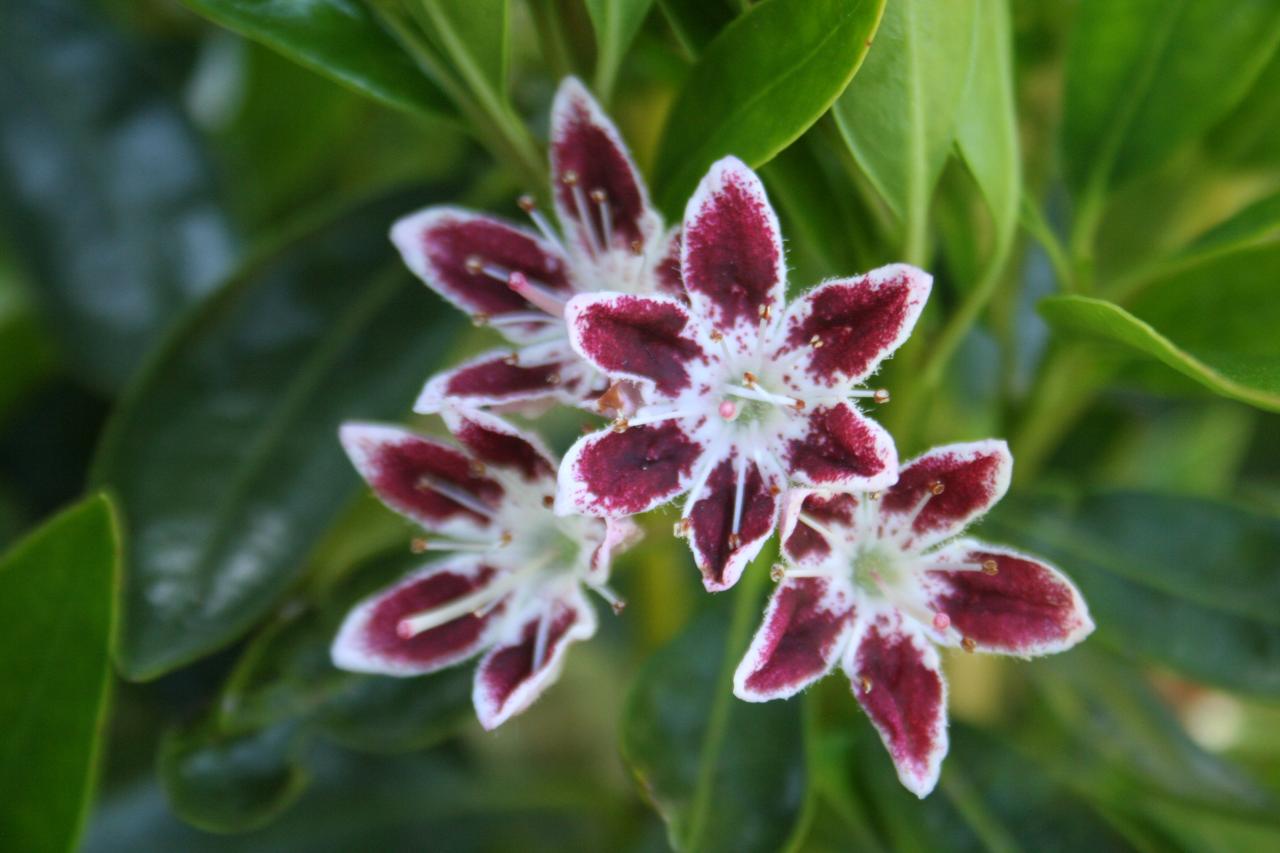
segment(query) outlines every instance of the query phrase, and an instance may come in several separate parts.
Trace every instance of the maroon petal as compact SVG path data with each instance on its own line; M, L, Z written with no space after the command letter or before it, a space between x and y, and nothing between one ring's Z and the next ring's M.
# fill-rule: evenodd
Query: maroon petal
M887 526L900 528L895 534L901 543L919 549L959 533L970 523L1000 500L1008 488L1012 467L1012 459L1004 440L985 440L934 448L902 466L897 483L883 495L882 516Z
M556 514L567 515L575 512L591 516L620 517L645 511L686 491L694 467L702 455L704 447L675 421L619 430L607 429L581 438L570 448L561 465L556 503Z
M341 442L358 471L386 505L430 530L451 535L473 535L489 526L489 516L484 510L496 507L504 495L499 484L475 471L475 462L456 449L400 428L368 423L348 422L340 430Z
M844 658L844 666L855 695L880 735L894 762L902 784L919 797L925 797L936 785L942 760L948 749L946 714L946 686L941 671L937 651L919 629L893 611L885 611L862 627L862 634L852 642Z
M940 567L927 572L925 580L931 611L948 616L950 629L948 638L983 651L1028 657L1064 651L1082 640L1095 628L1084 601L1074 584L1056 569L1034 557L1007 548L964 539L929 557Z
M847 585L828 578L797 578L783 581L776 589L766 609L762 623L734 676L734 694L743 700L757 702L790 697L829 672L845 648L853 627L854 597Z
M880 425L864 417L852 405L842 403L829 407L816 407L801 423L802 433L788 440L784 454L794 480L805 484L860 491L880 490L893 483L897 475L898 460L895 446L891 437Z
M663 251L654 268L654 275L659 292L683 300L688 299L681 274L681 255L682 249L681 230L678 226L671 229L664 238Z
M510 640L495 645L478 664L473 689L473 701L481 726L490 731L527 707L559 677L569 643L590 638L596 631L596 615L578 590L565 596L540 602L528 611Z
M688 310L677 299L661 296L641 296L605 292L582 294L573 298L566 306L565 317L572 345L586 359L613 377L641 382L656 389L662 395L673 397L691 386L694 367L707 359L692 332Z
M857 279L831 281L812 290L790 307L785 325L785 343L779 354L798 351L802 358L799 367L811 382L826 387L855 384L873 373L882 360L896 350L909 336L928 297L932 280L929 275L914 267L898 264L875 270Z
M480 319L491 319L518 312L544 313L510 288L503 277L514 271L565 299L573 293L565 262L558 251L536 235L495 218L455 208L433 207L407 216L395 222L390 236L411 271L458 308ZM540 321L501 327L503 333L514 340L527 340L542 336L548 326Z
M500 570L482 564L473 557L461 557L422 569L358 604L346 617L332 645L331 656L335 666L350 671L406 676L428 673L459 662L475 654L491 640L493 629L503 614L505 605L499 604L478 616L472 611L431 629L406 638L400 631L402 620L480 593L500 576Z
M759 552L765 541L775 528L779 517L781 484L774 475L764 475L756 461L747 459L741 469L743 486L738 533L733 532L741 458L735 452L717 462L696 496L690 496L695 502L688 517L690 524L690 541L706 590L716 592L730 588L737 582L746 566Z
M579 250L588 255L598 254L597 249L632 251L637 242L641 247L652 238L660 226L657 216L651 209L644 185L617 130L579 80L569 77L562 82L554 100L551 119L551 161L557 214Z
M783 552L790 561L799 564L813 564L825 559L833 552L826 536L805 523L801 516L811 518L829 531L851 540L858 535L856 520L860 499L849 493L827 493L804 489L794 489L790 494L783 514L781 538L783 542Z
M444 413L444 420L451 432L474 457L484 464L518 473L525 481L553 488L556 469L554 458L537 437L518 429L502 419L487 413L450 406Z
M414 406L416 412L427 414L437 413L450 404L460 403L474 407L489 406L509 407L517 404L549 400L571 405L581 403L589 394L588 383L583 381L582 371L575 368L580 362L570 348L566 347L562 358L527 362L519 351L499 350L488 352L453 369L435 375L428 381Z
M713 164L687 205L683 227L682 276L694 310L725 333L740 325L756 329L764 313L780 311L785 295L785 270L780 228L759 178L742 162L730 156Z

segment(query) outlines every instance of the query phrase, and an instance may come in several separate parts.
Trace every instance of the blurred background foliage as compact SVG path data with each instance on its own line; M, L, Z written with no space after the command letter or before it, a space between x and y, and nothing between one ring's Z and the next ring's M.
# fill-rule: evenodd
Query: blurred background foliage
M690 850L1280 850L1280 6L1271 0L158 0L43 0L0 7L0 546L0 835L13 850L685 849ZM1017 460L1014 490L979 532L1050 556L1081 585L1100 627L1072 653L1034 663L950 655L952 748L938 791L920 803L900 787L874 733L836 678L787 703L741 704L727 686L768 584L761 564L733 594L706 597L663 512L645 521L652 535L616 567L629 609L573 655L562 682L529 712L489 735L471 717L467 669L406 681L342 674L328 664L327 643L349 603L413 565L407 527L362 493L334 438L342 418L400 418L427 373L491 342L407 275L385 237L391 220L419 205L446 201L513 215L519 191L545 192L546 108L559 77L587 79L617 120L669 218L711 161L731 152L760 167L784 224L793 289L900 259L934 271L935 293L916 334L881 375L894 401L878 411L907 457L934 443L1006 435ZM582 425L564 413L544 423L562 448Z

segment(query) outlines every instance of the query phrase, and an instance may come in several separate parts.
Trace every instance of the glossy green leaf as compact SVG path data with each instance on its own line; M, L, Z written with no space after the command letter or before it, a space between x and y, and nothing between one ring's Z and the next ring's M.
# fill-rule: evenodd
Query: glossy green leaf
M0 558L0 835L4 848L27 853L51 853L75 850L86 815L101 750L110 681L109 647L114 629L119 547L111 505L105 497L93 497L56 516Z
M633 686L622 721L623 756L667 826L670 846L681 851L734 850L732 851L779 850L795 830L808 790L799 701L746 704L732 695L732 673L745 650L760 613L758 590L763 564L753 565L732 595L717 596L672 643L658 652L648 663Z
M586 0L586 5L595 34L597 51L595 87L600 96L606 100L610 98L622 59L652 6L654 0Z
M445 96L380 25L370 5L349 0L183 0L186 4L219 24L262 43L300 63L343 84L394 107L439 117L452 117L457 112Z
M1280 575L1274 571L1274 556L1280 548L1280 517L1213 500L1132 492L1106 492L1087 495L1077 500L1006 500L980 529L980 536L1009 542L1048 558L1078 582L1098 626L1098 639L1126 653L1174 668L1193 678L1243 692L1269 696L1280 696L1280 614L1272 604L1280 593Z
M1180 146L1205 132L1240 101L1280 43L1280 6L1269 0L1136 0L1120 3L1109 0L1084 0L1077 12L1067 57L1062 142L1067 180L1075 192L1099 193L1157 167Z
M1029 675L1057 724L1048 726L1039 716L1020 729L1016 741L1031 754L1044 757L1073 787L1102 802L1122 796L1122 791L1138 789L1185 804L1214 811L1278 822L1275 797L1224 758L1207 752L1189 738L1172 711L1152 690L1140 669L1109 654L1099 645L1089 643L1070 653L1040 662Z
M824 113L858 70L880 19L885 0L765 0L731 23L709 44L689 76L668 117L657 160L655 180L662 209L671 217L678 219L688 198L712 162L732 153L754 168L762 165L798 137Z
M1198 237L1181 253L1182 257L1199 259L1209 255L1220 254L1264 244L1280 241L1280 193L1274 193L1252 203Z
M1145 287L1127 310L1104 300L1078 296L1051 297L1040 302L1040 313L1058 330L1117 342L1160 361L1222 395L1271 411L1280 411L1280 337L1273 332L1280 326L1280 301L1273 298L1275 276L1280 273L1280 246L1269 246L1208 259Z
M922 223L934 188L957 135L956 119L973 61L976 31L976 0L929 2L925 0L895 0L886 6L884 17L862 71L835 104L833 113L859 165L890 207L904 220ZM986 109L972 117L973 124L984 123L991 112ZM988 96L974 93L974 101Z
M976 0L974 7L976 34L970 73L955 116L955 141L960 154L984 196L996 230L996 256L1003 256L1011 245L1016 232L1021 191L1020 151L1013 87L1013 49L1007 0Z
M125 382L167 323L209 290L229 271L235 245L216 197L210 165L200 141L162 81L151 72L150 60L88 4L66 0L6 4L0 15L0 187L0 225L10 232L14 249L29 272L33 294L76 372L99 390L114 391Z
M207 831L220 832L246 831L268 823L297 799L306 787L307 777L298 760L303 742L300 728L294 724L283 724L246 735L226 737L206 722L190 729L170 731L162 741L158 761L158 773L173 811L187 822Z
M340 421L350 418L390 418L402 412L449 343L458 317L405 273L385 237L388 223L422 201L403 193L297 229L293 236L251 262L167 339L113 418L95 464L95 479L117 491L130 537L123 634L117 661L129 678L149 678L201 656L235 638L270 610L298 573L308 552L354 491L358 482L335 437Z

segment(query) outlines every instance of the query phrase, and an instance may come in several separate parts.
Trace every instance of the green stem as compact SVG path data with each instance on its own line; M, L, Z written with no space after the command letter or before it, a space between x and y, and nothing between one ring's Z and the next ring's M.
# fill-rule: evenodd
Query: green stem
M1075 276L1073 268L1060 241L1033 201L1026 197L1020 208L1020 221L1029 234L1039 243L1044 250L1064 291L1070 293L1075 291Z

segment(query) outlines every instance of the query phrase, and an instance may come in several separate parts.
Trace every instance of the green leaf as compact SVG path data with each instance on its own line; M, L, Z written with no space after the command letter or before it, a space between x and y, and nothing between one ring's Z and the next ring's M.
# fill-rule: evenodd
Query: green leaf
M971 70L955 116L955 140L960 154L982 193L995 223L996 245L994 253L998 259L1007 254L1017 230L1021 185L1020 157L1016 109L1013 90L1013 55L1007 0L975 0L974 9L976 31Z
M95 480L116 489L130 535L123 635L116 660L130 678L151 678L229 643L270 610L298 573L306 555L355 490L357 480L335 437L342 419L392 417L404 411L413 394L451 340L456 317L405 272L385 238L387 224L422 200L399 194L308 225L246 266L166 340L115 414L95 460Z
M921 0L896 0L886 6L884 18L861 73L834 105L833 113L855 159L892 210L911 227L923 228L929 201L957 134L956 118L973 60L976 32L975 0L950 0L933 4Z
M721 30L736 17L736 10L728 0L657 0L658 5L680 44L691 59L696 59Z
M169 322L228 273L235 249L228 225L217 202L210 165L200 141L166 88L150 71L150 60L107 23L91 4L62 0L8 4L0 14L0 183L0 221L33 280L32 293L75 372L99 390L114 391L122 385Z
M474 93L496 103L505 103L507 87L508 24L509 10L507 0L419 0L432 26L433 33L456 70Z
M1005 500L982 527L980 535L1006 541L1050 559L1079 584L1097 625L1099 639L1127 653L1177 669L1195 679L1243 692L1269 696L1280 696L1280 614L1273 605L1280 593L1280 575L1274 571L1274 555L1280 552L1280 517L1212 500L1121 491L1089 494L1077 500Z
M269 823L301 795L307 783L307 775L298 762L303 741L298 725L285 724L244 735L228 737L218 732L214 726L204 723L186 730L169 731L162 741L158 761L158 773L174 812L192 825L211 832L235 832L246 831Z
M0 835L7 849L36 853L75 850L87 813L102 744L110 683L109 647L114 630L119 548L111 504L104 496L92 497L56 516L0 558L0 733Z
M794 832L808 791L800 702L744 703L732 695L732 674L759 619L759 588L765 567L758 562L750 568L732 596L717 596L672 643L658 652L644 668L633 687L622 720L623 756L667 825L671 847L684 851L725 850L779 850Z
M1280 325L1280 301L1272 298L1276 274L1280 272L1280 245L1233 253L1196 264L1144 289L1128 311L1109 301L1079 296L1051 297L1041 301L1039 311L1059 331L1092 336L1119 343L1152 357L1222 395L1271 411L1280 411L1280 338L1274 332Z
M586 6L595 33L597 50L595 88L600 97L606 101L610 99L622 59L652 6L654 0L586 0Z
M1268 0L1153 0L1083 0L1077 12L1067 57L1062 143L1067 181L1076 193L1100 194L1160 165L1178 147L1204 133L1239 102L1280 43L1280 5Z
M219 24L262 43L317 72L394 107L446 119L456 115L456 110L436 85L418 67L383 28L365 3L342 0L288 0L279 3L268 0L183 0L189 6Z
M1280 241L1280 191L1252 203L1198 237L1180 253L1180 257L1196 259Z
M1258 77L1249 92L1226 119L1210 133L1204 146L1205 153L1216 161L1242 168L1273 168L1280 163L1280 121L1276 120L1280 112L1280 51L1276 51L1267 66Z
M710 43L689 76L668 117L657 160L655 179L662 208L672 219L679 219L686 201L712 162L732 153L754 168L762 165L798 137L823 114L848 83L861 64L884 7L884 0L765 0L729 25Z

